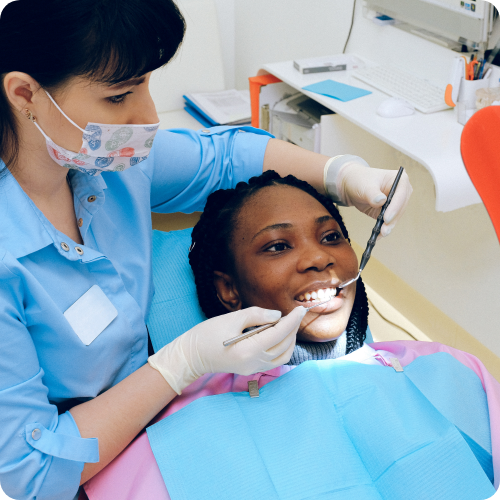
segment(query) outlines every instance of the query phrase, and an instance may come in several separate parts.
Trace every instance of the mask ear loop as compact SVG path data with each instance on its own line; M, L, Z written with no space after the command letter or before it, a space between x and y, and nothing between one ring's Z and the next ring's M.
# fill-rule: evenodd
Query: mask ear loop
M46 94L52 102L64 117L73 125L77 128L84 133L87 131L78 126L74 121L69 118L55 101L49 93L44 89L43 89Z

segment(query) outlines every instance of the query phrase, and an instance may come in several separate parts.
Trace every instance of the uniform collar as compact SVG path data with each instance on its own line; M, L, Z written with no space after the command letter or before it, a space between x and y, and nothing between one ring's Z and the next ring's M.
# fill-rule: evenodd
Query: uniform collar
M0 246L6 250L17 259L35 252L53 243L59 253L70 260L78 260L78 255L70 255L61 248L61 243L68 240L67 236L58 231L48 220L24 191L7 168L2 173L0 179ZM98 198L91 208L91 212L97 211L104 202L104 195L103 191L107 186L101 176L93 177L76 171L69 173L75 196L78 200L86 199L92 194ZM6 165L0 160L0 172Z

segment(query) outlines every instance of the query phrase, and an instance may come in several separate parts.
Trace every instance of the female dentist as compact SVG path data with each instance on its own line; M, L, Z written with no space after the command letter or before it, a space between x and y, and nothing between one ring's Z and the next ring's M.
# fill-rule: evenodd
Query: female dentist
M255 373L286 363L292 354L296 332L304 311L300 306L275 327L230 348L223 348L221 340L237 335L247 326L269 322L279 317L279 312L254 308L205 321L148 358L148 334L145 326L153 294L151 262L151 212L200 211L212 190L231 187L267 169L301 177L338 200L374 216L384 201L396 172L370 169L362 159L348 155L331 159L270 138L266 132L250 128L217 127L198 132L188 130L158 131L158 117L147 87L152 71L172 59L184 36L185 22L172 0L18 0L6 5L0 19L0 482L5 492L16 499L72 499L81 485L116 457L162 408L195 379L207 372ZM412 189L405 175L387 214L383 234L388 234L405 207Z

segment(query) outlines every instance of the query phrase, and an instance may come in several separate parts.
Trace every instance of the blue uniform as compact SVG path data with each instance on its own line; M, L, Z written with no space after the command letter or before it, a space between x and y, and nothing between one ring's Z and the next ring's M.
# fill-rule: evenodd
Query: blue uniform
M94 177L75 171L70 171L75 211L84 245L79 245L54 227L23 191L9 171L0 180L0 483L7 494L17 499L69 499L77 492L84 463L98 461L98 439L83 439L67 407L93 398L122 380L146 363L148 355L146 321L154 291L151 267L152 232L151 227L151 211L165 213L203 210L208 194L220 188L229 188L262 172L265 149L270 136L264 132L248 127L216 127L206 131L196 132L182 129L158 132L149 159L123 172L107 173ZM62 314L94 285L98 285L118 311L118 317L89 345L85 345Z

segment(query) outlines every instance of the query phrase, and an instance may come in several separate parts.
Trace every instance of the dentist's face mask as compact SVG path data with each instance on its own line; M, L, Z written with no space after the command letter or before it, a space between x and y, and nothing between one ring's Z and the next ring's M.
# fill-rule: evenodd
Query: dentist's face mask
M78 153L70 151L58 145L44 133L34 117L30 118L45 138L49 154L54 161L60 165L69 169L75 169L93 176L98 175L103 171L122 171L147 159L151 150L156 133L160 123L147 125L111 125L92 123L88 123L85 129L82 129L65 114L50 95L46 92L48 96L57 108L69 122L83 132L83 145Z

